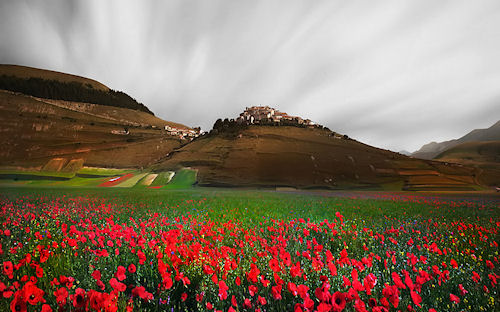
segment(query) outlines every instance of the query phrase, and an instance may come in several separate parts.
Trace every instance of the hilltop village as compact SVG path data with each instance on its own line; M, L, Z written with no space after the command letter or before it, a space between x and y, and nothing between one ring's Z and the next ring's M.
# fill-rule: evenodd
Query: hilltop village
M312 128L324 129L330 132L330 136L339 139L348 139L348 135L342 135L332 131L326 127L314 122L309 119L304 119L298 116L293 116L268 106L254 106L250 107L246 107L244 111L235 119L218 119L209 134L225 133L231 136L241 136L240 131L251 125L266 126L289 126L303 128Z
M236 119L217 119L210 134L223 133L221 132L228 133L237 132L243 128L251 125L272 126L291 126L305 128L317 128L329 130L329 129L308 119L297 116L293 116L269 106L252 106L246 108ZM183 139L192 140L207 133L201 131L200 127L191 129L178 128L166 125L164 129L168 134ZM347 139L348 137L344 135L341 135L332 131L331 137Z
M317 127L316 123L315 123L308 119L304 119L300 117L296 116L291 116L284 112L281 112L275 109L268 106L254 106L250 107L246 107L245 111L235 120L239 123L254 124L285 123L288 125L293 124L297 125L301 125L311 127Z

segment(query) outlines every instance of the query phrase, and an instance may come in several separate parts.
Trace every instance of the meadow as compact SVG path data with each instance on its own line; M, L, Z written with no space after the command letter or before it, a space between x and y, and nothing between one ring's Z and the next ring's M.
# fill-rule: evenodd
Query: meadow
M499 311L499 263L498 246L500 223L499 198L438 197L397 193L338 193L338 197L318 194L288 194L257 190L113 188L92 189L5 187L0 191L0 260L2 267L0 278L0 311L7 311L135 311L461 311Z

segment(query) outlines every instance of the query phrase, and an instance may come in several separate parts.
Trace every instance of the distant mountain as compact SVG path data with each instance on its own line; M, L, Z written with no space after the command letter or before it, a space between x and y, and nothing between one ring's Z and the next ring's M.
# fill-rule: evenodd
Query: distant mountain
M469 142L492 141L496 141L500 140L500 120L493 125L486 129L476 129L470 132L462 137L458 139L441 142L440 143L434 142L429 143L423 146L417 151L410 155L417 158L426 159L432 159L449 149L460 144Z
M125 93L113 90L102 84L94 80L73 75L46 70L14 65L0 65L0 89L11 91L46 99L61 100L96 104L130 109L142 111L153 114L146 106L140 103Z

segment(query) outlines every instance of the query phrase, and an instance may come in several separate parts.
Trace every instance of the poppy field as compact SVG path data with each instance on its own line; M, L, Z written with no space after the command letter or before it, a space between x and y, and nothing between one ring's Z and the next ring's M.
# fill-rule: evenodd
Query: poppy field
M499 198L434 197L430 196L386 193L365 195L345 194L330 197L310 194L285 194L265 191L191 190L124 190L2 189L0 196L0 311L467 311L499 311L500 276L498 248L500 224Z

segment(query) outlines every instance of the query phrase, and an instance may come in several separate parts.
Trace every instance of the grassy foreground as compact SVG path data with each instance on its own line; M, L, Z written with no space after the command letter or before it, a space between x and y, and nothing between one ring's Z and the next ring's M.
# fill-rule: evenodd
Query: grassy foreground
M108 311L143 310L298 311L493 311L499 309L498 233L500 226L499 201L483 199L452 199L394 194L372 194L367 199L344 193L342 198L254 191L134 189L105 188L84 190L58 189L3 188L0 197L0 260L3 264L3 273L0 277L0 310L103 310Z

